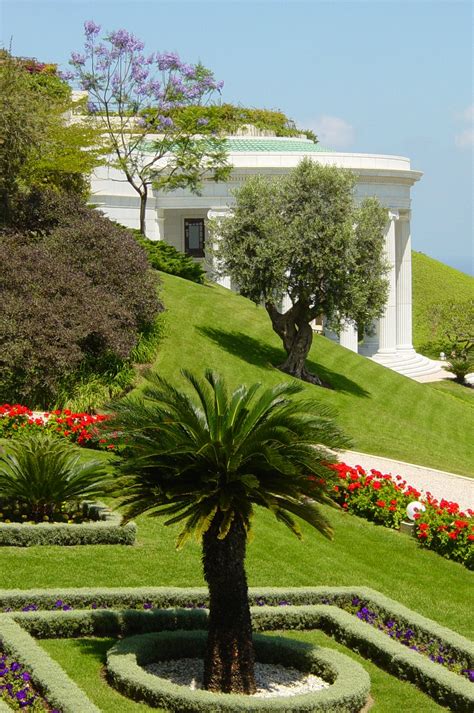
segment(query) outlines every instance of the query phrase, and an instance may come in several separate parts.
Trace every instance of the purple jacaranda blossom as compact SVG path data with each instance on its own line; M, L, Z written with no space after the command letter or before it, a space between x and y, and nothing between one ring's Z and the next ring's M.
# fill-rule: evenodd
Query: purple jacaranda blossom
M84 66L86 62L86 58L85 55L83 55L77 52L72 52L71 54L71 58L70 63L74 65L77 65Z
M58 74L60 78L64 81L70 81L74 79L75 77L74 73L70 71L59 71Z
M178 54L171 52L166 52L162 53L157 53L155 58L158 67L160 71L176 70L180 69L182 64Z
M84 30L87 37L89 37L94 36L99 34L101 29L101 26L96 24L93 20L88 20L84 22Z
M148 78L149 74L149 70L145 68L138 62L134 62L132 65L131 71L130 73L132 78L137 82L142 83Z
M175 125L171 117L167 117L160 114L157 118L158 123L161 128L171 128Z
M98 112L99 110L99 106L98 108L97 104L90 100L88 100L87 104L87 108L88 112L93 114Z
M119 30L111 32L107 38L116 49L127 53L140 52L144 49L144 45L142 41L124 29L119 29Z

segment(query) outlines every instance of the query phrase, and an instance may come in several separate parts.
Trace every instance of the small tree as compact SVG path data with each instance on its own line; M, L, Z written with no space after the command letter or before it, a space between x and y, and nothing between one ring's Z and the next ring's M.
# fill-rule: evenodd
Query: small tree
M459 383L464 384L466 375L474 370L474 300L468 300L463 302L434 305L431 311L431 317L434 333L442 335L448 355L448 362L447 370L454 374Z
M144 44L133 35L122 29L110 33L100 40L101 27L88 20L85 24L85 45L83 54L72 52L70 63L75 71L70 75L89 95L89 110L96 116L96 125L102 129L110 139L114 156L110 164L121 170L140 199L140 231L145 234L146 205L150 186L164 191L186 186L196 191L204 174L210 174L216 181L225 179L230 169L226 161L225 141L216 135L216 122L203 117L197 108L210 100L222 87L222 83L215 80L212 72L200 64L184 64L176 53L155 53L148 56L143 55Z
M312 383L321 384L321 380L306 369L305 362L312 343L313 335L310 321L323 315L338 331L344 319L359 325L367 325L381 315L387 296L386 266L383 256L383 231L388 213L375 198L366 198L358 208L353 199L354 177L352 173L332 166L322 166L305 158L289 175L279 179L269 179L259 176L251 177L235 194L236 202L232 215L211 224L211 233L214 237L214 256L218 272L229 275L238 285L241 293L258 304L263 302L271 320L273 328L282 340L287 356L279 368L285 372ZM287 294L292 305L285 313L281 311L282 297Z
M325 408L311 400L290 399L302 389L299 384L286 382L263 390L260 385L242 386L229 393L222 378L208 370L203 381L184 371L191 394L180 391L153 372L138 398L127 397L114 405L115 415L107 426L124 434L127 438L116 491L126 508L126 518L132 518L143 513L166 517L165 524L181 523L178 546L194 535L202 544L202 558L205 578L209 588L209 625L204 671L204 688L218 692L253 693L255 689L253 644L245 565L246 543L255 507L269 509L277 519L301 538L298 519L303 520L330 538L332 528L315 503L333 504L333 471L327 467L335 458L329 449L348 447L347 442Z

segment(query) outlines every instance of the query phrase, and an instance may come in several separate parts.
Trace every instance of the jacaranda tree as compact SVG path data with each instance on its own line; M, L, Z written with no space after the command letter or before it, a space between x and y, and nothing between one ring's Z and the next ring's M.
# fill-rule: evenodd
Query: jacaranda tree
M113 153L112 165L121 170L140 198L140 231L145 234L146 205L150 187L165 190L187 187L197 191L204 173L216 180L225 180L230 169L226 161L225 141L217 135L216 121L203 117L200 108L210 102L215 94L220 92L223 83L215 80L213 73L201 64L185 64L176 53L168 52L145 55L143 42L124 29L113 31L100 38L101 27L89 20L85 24L85 41L83 53L73 52L70 61L73 71L67 75L89 94L89 110L111 142Z
M117 488L129 519L143 513L166 517L165 525L179 523L183 526L176 542L179 547L193 535L201 541L204 575L209 588L209 628L204 674L204 688L213 691L251 693L255 691L254 656L246 576L244 564L247 538L256 505L268 509L300 538L298 519L304 520L328 538L332 533L331 526L317 507L316 502L333 504L331 497L333 472L326 467L335 457L327 450L347 446L347 442L325 408L315 402L289 398L302 389L295 381L264 389L258 383L249 387L242 385L229 394L223 379L207 370L203 381L189 372L184 372L189 392L180 391L155 374L151 374L139 398L129 397L117 403L111 427L124 433L127 444L123 456Z

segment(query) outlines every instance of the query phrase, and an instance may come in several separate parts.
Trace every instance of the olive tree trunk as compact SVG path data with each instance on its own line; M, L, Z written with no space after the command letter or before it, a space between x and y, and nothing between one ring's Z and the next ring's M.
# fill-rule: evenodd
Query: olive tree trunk
M273 304L266 303L265 307L270 317L273 329L282 340L287 356L286 360L278 366L280 370L297 378L321 386L328 386L317 375L310 372L306 367L306 359L311 347L313 339L313 331L309 322L314 318L309 305L300 301L295 304L285 313L281 314Z
M217 537L223 514L217 511L211 526L203 536L203 558L204 574L209 590L210 605L208 638L204 666L204 676L203 685L205 689L216 692L252 694L256 689L254 674L254 654L247 582L244 566L246 547L246 532L241 521L234 519L229 531L224 540Z

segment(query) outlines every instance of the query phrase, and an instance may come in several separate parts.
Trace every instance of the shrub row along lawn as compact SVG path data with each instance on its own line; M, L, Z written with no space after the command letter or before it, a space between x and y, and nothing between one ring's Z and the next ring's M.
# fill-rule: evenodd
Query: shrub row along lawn
M471 435L474 424L474 399L452 397L453 393L408 379L347 350L323 337L315 336L309 360L310 369L316 371L323 380L333 386L332 390L306 384L301 398L314 398L335 409L338 423L353 440L353 447L357 450L473 476L474 442ZM275 368L285 358L280 340L273 332L266 311L246 299L216 285L199 285L168 275L162 275L163 286L162 297L167 311L164 340L161 344L155 366L162 376L182 386L179 369L184 367L201 374L209 365L222 373L231 387L241 383L261 382L268 386L290 379Z

